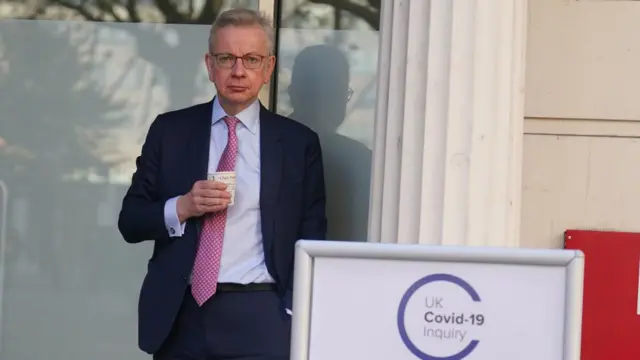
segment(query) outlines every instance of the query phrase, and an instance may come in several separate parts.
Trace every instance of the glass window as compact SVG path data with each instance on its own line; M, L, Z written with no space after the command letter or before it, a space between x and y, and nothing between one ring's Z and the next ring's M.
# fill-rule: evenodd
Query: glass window
M328 202L329 238L341 240L366 240L367 232L376 89L376 80L378 49L378 34L380 14L380 0L282 0L278 44L278 67L276 105L277 111L311 127L319 134L322 143L325 166Z
M262 1L231 1L137 0L131 8L122 0L0 0L0 206L0 360L38 359L57 360L84 359L149 359L137 347L137 298L150 254L150 244L133 246L125 244L117 230L117 216L134 167L134 162L151 122L158 113L211 99L214 89L207 79L203 61L210 25L218 12L232 6L258 8ZM262 101L268 103L268 87Z

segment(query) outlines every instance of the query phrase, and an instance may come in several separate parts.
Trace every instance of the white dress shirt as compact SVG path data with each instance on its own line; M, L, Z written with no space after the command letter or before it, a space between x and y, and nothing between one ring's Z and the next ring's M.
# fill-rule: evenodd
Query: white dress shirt
M237 127L238 147L238 153L236 159L236 179L235 204L227 209L226 227L218 283L238 283L242 284L274 282L265 265L261 226L260 201L260 135L259 126L260 104L256 100L252 105L236 115L240 122ZM228 141L228 128L223 118L227 115L220 105L217 97L213 100L211 135L209 150L208 173L215 173L220 159ZM165 223L170 237L180 237L184 234L185 224L179 222L176 208L178 196L165 202L164 213Z

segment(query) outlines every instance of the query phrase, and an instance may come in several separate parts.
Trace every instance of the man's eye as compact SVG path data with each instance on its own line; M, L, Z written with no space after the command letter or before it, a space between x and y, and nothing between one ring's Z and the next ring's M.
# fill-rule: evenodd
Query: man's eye
M224 56L222 56L218 57L218 61L223 62L227 62L231 61L231 57L226 55Z
M259 62L260 60L260 58L253 56L249 56L245 59L250 63L254 63L254 64Z

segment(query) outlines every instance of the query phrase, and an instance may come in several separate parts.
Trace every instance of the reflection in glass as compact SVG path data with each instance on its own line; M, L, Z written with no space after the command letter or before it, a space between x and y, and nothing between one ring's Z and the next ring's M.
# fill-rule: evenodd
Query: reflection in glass
M328 238L342 240L366 240L368 220L369 190L375 107L379 17L380 1L370 0L283 0L281 4L283 11L279 34L277 94L277 111L309 126L319 134L322 143L327 191L327 212L329 224Z
M220 9L241 3L256 8L258 1L207 2L222 5L219 9L203 8L205 2L196 2L192 10L186 5L192 2L170 1L172 8L156 7L157 2L141 1L134 4L135 12L116 0L104 2L53 0L42 2L0 0L0 174L0 205L7 199L7 211L0 214L0 360L43 359L51 360L148 359L137 347L137 298L151 245L132 246L124 243L116 228L117 215L143 141L150 123L158 113L210 100L215 91L207 78L203 60L206 51L209 26L188 24L209 24Z
M0 18L27 19L66 20L101 22L126 22L139 23L143 22L177 24L211 24L219 12L223 11L232 7L258 8L260 0L228 0L218 1L196 0L139 0L135 1L123 0L53 0L39 1L17 0L0 0Z

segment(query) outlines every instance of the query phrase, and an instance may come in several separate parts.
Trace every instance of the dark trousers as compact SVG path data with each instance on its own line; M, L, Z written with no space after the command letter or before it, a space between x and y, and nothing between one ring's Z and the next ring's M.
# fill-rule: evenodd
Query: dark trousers
M152 358L156 360L288 360L290 348L291 318L286 312L277 294L273 291L256 291L218 292L201 307L196 304L189 289L170 335L157 353Z

